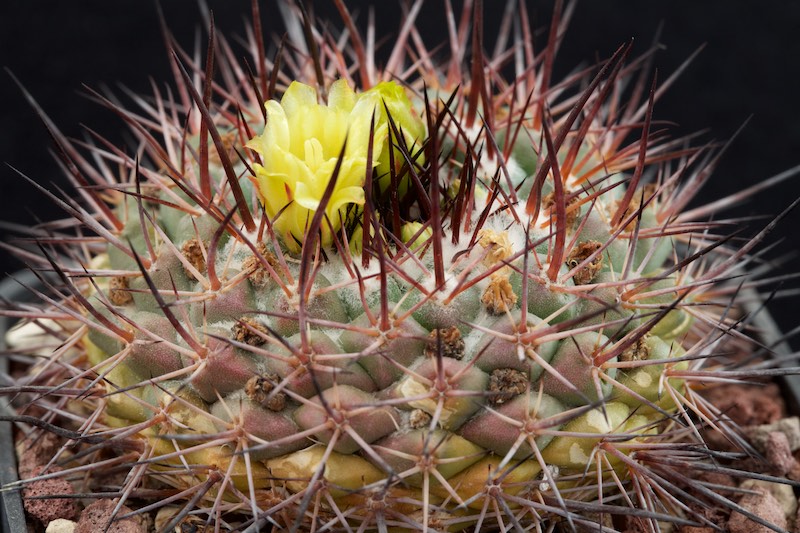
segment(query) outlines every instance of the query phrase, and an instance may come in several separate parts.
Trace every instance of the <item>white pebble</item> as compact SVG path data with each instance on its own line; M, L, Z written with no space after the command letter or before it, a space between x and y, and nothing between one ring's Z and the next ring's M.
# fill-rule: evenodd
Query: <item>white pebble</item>
M64 519L57 519L50 522L47 527L45 533L73 533L76 527L76 522L70 520Z

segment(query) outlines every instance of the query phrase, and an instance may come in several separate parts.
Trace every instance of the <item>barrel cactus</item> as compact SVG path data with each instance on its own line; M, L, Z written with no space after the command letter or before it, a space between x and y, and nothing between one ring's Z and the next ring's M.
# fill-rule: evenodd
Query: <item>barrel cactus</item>
M166 532L189 522L212 530L429 531L618 528L631 518L650 531L670 522L709 523L684 503L701 493L715 505L736 505L685 478L677 465L715 463L698 427L707 423L746 452L752 451L736 430L699 392L702 382L726 379L725 359L715 351L729 337L738 341L736 287L721 282L740 273L761 234L734 249L705 220L709 209L684 210L714 165L705 149L689 149L652 128L657 81L625 65L631 45L622 45L608 60L561 83L550 78L561 22L556 14L547 47L533 55L529 32L519 25L511 44L493 57L485 55L480 22L481 0L451 28L451 49L444 59L426 49L410 24L404 25L381 68L373 56L374 35L363 32L339 1L346 31L317 27L300 4L283 5L288 37L269 50L257 31L250 31L251 68L237 64L228 42L211 30L207 58L197 64L172 45L178 90L137 101L137 111L104 101L127 122L138 143L130 150L101 144L82 148L52 128L80 197L48 195L70 215L70 222L26 256L47 286L38 307L8 307L46 335L16 358L27 367L13 391L29 396L14 419L28 432L55 431L64 441L49 466L21 484L55 475L70 480L77 493L108 492L116 505L110 528L145 488L161 495L130 514L170 505L155 527ZM99 473L105 464L124 470L112 491ZM760 372L741 367L731 379Z

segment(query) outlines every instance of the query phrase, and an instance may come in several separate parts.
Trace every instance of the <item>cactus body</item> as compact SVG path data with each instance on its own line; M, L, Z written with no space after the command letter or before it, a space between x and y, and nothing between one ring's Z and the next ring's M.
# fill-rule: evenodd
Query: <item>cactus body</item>
M51 386L87 387L76 416L94 412L87 434L111 432L143 451L136 462L156 484L183 491L202 485L207 492L188 498L212 519L245 526L268 522L280 527L377 530L486 528L499 525L590 524L595 518L581 506L616 498L649 470L638 451L678 442L680 418L701 405L688 377L708 362L702 352L717 341L714 325L723 324L725 305L705 309L717 279L731 273L751 244L725 257L679 211L706 169L651 131L654 97L628 104L643 110L617 116L627 46L564 94L540 84L548 66L518 72L519 87L495 83L482 69L462 74L459 54L440 68L417 66L402 80L358 62L359 82L327 55L332 49L322 41L323 50L294 56L286 73L216 90L207 78L195 89L187 73L179 79L182 102L159 100L148 118L132 118L149 160L141 166L121 154L124 174L108 176L103 198L89 194L101 220L90 226L88 214L75 217L104 238L74 255L63 254L52 263L66 286L57 335L71 339L62 370L46 372L50 359L31 368L28 375ZM668 518L679 502L661 493L645 504L651 524ZM315 79L299 57L324 64L323 79ZM258 72L276 65L262 60Z

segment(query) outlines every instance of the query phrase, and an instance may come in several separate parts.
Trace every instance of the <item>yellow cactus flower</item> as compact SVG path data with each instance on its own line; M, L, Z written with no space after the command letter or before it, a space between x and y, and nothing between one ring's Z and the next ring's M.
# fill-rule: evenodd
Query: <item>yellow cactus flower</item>
M273 226L289 250L298 251L307 229L332 176L346 138L347 142L335 189L325 209L330 224L322 222L322 245L330 244L333 232L338 231L349 204L363 205L370 123L374 106L358 105L356 94L344 80L333 82L326 105L319 104L315 89L296 81L290 85L279 103L275 101L266 102L267 122L264 132L246 145L260 154L263 164L254 164L255 176L251 177L257 187L261 201L270 217L278 217ZM373 158L380 155L380 145L373 150Z
M427 129L425 123L415 111L403 87L394 82L382 82L360 96L360 99L373 102L376 110L376 124L387 127L387 133L383 138L375 137L382 140L382 148L379 156L376 156L378 181L381 193L391 184L390 171L390 159L388 146L389 138L389 132L387 109L396 127L401 134L410 155L416 155L416 161L421 164L424 159L420 151L421 146L427 135ZM395 148L393 156L395 165L395 171L399 171L406 160L401 150ZM407 189L409 181L407 177L401 181L398 193L402 196ZM394 140L396 146L400 141Z
M332 242L333 234L339 230L350 206L364 204L364 183L367 173L370 122L375 118L372 165L380 167L386 156L389 127L384 103L405 135L424 136L424 128L419 118L415 116L403 88L392 82L385 82L359 95L343 80L337 80L330 88L327 105L320 104L315 89L299 82L291 83L280 101L266 102L267 122L264 132L246 145L261 155L262 164L254 164L255 176L251 176L267 214L275 219L274 226L285 245L292 251L299 251L309 224L319 206L346 140L346 145L335 188L325 209L328 221L322 224L322 243L325 247Z

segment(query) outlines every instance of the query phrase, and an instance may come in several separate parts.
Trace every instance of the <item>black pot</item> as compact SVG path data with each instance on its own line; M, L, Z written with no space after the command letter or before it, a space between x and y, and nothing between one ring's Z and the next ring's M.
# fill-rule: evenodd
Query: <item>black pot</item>
M755 328L756 332L755 336L760 339L767 353L764 358L771 356L779 360L778 367L789 368L798 368L798 355L792 349L788 341L789 335L782 333L766 306L762 297L753 289L742 290L743 309L749 316L749 324ZM780 377L778 382L782 389L784 401L786 402L787 412L800 415L800 375L794 373ZM797 330L792 333L796 334Z
M0 521L3 533L21 533L27 530L25 517L20 490L0 490ZM8 422L0 421L0 488L18 480L18 476L12 424ZM24 285L41 287L41 283L31 271L23 271L0 282L0 301L16 302L31 301L35 298ZM5 352L6 348L5 341L5 333L16 321L10 317L0 316L0 352ZM0 355L0 386L5 385L3 376L8 375L9 365L9 359ZM11 414L6 401L0 395L0 414L5 415Z

